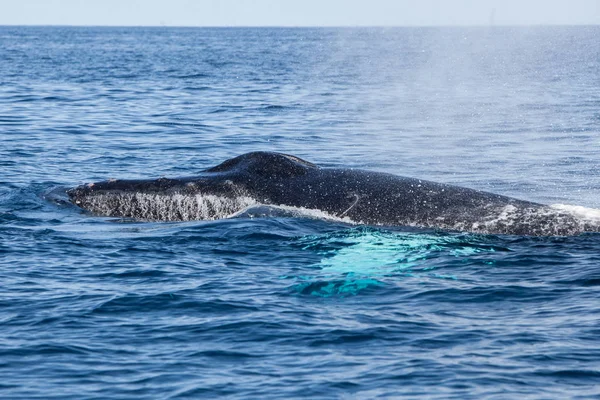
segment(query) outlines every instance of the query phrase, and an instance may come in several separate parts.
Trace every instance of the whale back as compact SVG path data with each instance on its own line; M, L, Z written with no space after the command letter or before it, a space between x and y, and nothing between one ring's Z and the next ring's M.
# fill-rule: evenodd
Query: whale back
M294 156L286 154L271 152L250 152L228 160L216 166L206 170L206 172L217 173L226 173L230 172L241 173L246 173L255 176L267 178L276 177L286 178L305 175L311 170L320 168L316 165Z

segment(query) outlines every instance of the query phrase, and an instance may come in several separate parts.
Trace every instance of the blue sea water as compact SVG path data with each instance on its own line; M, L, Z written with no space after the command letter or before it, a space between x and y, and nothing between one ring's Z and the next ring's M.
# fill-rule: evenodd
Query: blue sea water
M600 397L600 234L567 237L521 237L359 226L306 215L169 223L131 221L93 216L51 199L54 190L96 180L191 175L231 157L253 150L282 151L325 166L364 168L465 186L544 203L600 208L600 27L472 28L236 28L134 28L0 27L0 397L5 398L85 399L200 398L587 398Z

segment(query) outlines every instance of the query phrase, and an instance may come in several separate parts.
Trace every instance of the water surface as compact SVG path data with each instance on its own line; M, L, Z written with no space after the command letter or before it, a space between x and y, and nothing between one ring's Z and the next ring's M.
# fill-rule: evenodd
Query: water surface
M600 208L598 151L600 128L600 30L595 27L328 29L249 29L0 27L0 373L2 398L299 398L377 397L452 398L588 398L600 396L599 234L537 238L357 226L304 214L175 223L140 222L92 216L45 198L55 188L111 178L148 178L191 175L231 157L253 150L283 151L325 166L365 168L475 188L538 202Z

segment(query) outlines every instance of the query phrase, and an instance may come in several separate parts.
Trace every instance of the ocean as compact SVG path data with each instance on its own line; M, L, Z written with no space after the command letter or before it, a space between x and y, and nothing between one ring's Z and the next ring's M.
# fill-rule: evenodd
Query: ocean
M96 216L52 198L56 190L110 178L135 179L194 175L231 157L257 150L289 153L325 167L361 168L463 186L547 204L557 204L589 214L600 213L600 27L360 28L203 28L36 27L0 26L0 397L5 399L362 398L502 399L507 398L600 398L600 233L564 237L530 237L361 225L325 218L317 212L252 218L247 215L209 221L149 222Z

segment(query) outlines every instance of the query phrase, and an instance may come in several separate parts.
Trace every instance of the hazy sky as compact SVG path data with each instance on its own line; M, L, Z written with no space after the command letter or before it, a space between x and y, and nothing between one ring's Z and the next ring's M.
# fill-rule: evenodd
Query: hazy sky
M600 0L0 0L0 25L128 25L209 26L358 26L471 25L489 25L491 21L496 25L569 24L600 24Z

